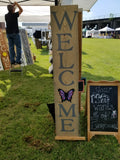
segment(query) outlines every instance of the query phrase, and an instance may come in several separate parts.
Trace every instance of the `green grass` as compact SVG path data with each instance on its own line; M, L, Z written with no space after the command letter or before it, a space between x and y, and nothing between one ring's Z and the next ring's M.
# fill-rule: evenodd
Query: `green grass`
M53 81L52 77L48 72L48 68L50 65L49 60L49 56L46 48L39 50L36 49L31 40L30 39L32 53L36 54L37 60L33 65L25 66L22 77L19 73L13 73L9 76L9 71L1 71L0 74L0 160L116 160L120 159L120 147L115 137L113 136L96 136L92 138L90 142L84 141L69 141L55 141L55 128L52 117L49 112L47 107L47 103L54 103L53 85ZM87 80L96 80L94 81L103 80L120 80L120 75L119 77L120 69L120 41L112 39L109 40L105 39L83 39L82 46L83 44L82 65L82 77L86 77ZM81 135L86 136L86 117L84 117L84 110L81 113L80 126L81 124ZM85 106L86 93L84 92L82 95L82 106Z
M120 56L120 43L119 39L115 40L116 39L83 39L83 49L82 66L82 76L84 76L88 79L86 80L111 80L120 80L120 75L119 77L120 69L120 60L119 62Z

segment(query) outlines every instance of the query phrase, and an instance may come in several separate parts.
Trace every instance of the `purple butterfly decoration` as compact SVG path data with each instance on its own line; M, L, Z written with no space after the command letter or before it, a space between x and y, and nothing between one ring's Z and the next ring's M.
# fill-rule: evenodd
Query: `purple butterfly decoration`
M61 97L62 102L64 102L66 100L71 102L73 94L74 94L74 89L70 89L68 92L64 92L62 89L58 89L58 91Z

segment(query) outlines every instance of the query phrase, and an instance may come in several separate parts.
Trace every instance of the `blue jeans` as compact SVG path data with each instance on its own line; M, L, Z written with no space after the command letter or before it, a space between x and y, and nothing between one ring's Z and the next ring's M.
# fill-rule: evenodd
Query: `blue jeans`
M15 63L15 62L19 63L21 60L21 55L22 51L21 46L21 41L19 33L15 34L17 33L12 33L14 34L7 34L8 42L9 46L10 58L11 63ZM15 45L16 47L16 55L15 52Z

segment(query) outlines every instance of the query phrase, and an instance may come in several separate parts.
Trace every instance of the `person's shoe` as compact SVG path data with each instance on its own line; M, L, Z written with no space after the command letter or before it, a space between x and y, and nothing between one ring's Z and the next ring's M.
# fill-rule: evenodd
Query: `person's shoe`
M14 62L11 62L11 65L14 65L15 64L15 60Z
M14 63L16 64L22 64L21 61L19 62Z

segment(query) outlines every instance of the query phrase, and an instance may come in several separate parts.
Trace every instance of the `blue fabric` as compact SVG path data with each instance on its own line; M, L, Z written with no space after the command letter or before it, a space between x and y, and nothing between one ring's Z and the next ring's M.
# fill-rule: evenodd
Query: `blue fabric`
M10 57L11 63L16 63L14 62L19 63L20 63L21 57L21 52L22 54L21 49L21 41L19 33L15 34L17 33L12 33L14 34L7 34L7 35L9 46ZM16 47L16 55L15 52L15 45Z

